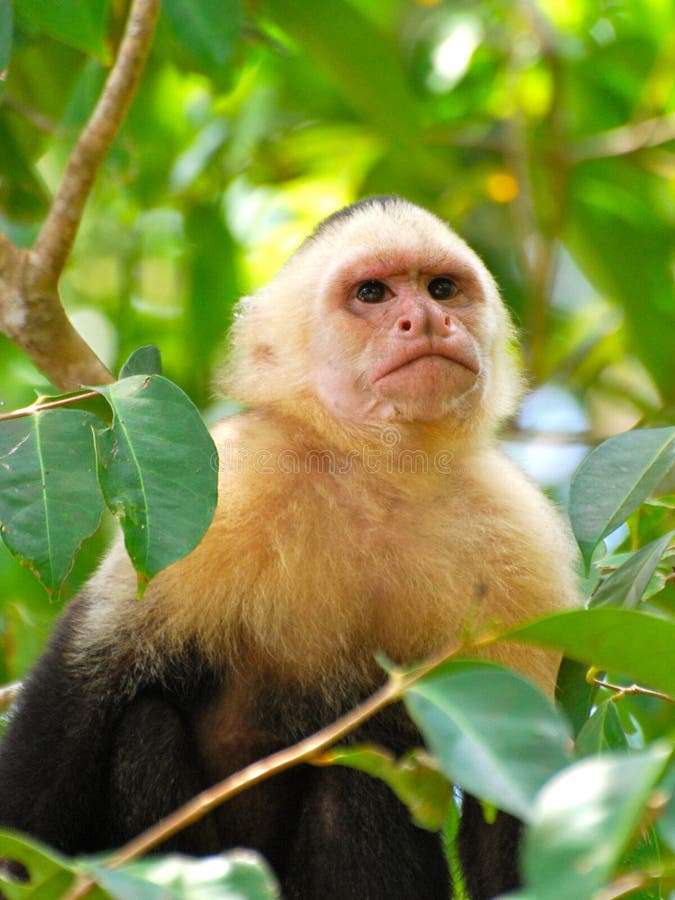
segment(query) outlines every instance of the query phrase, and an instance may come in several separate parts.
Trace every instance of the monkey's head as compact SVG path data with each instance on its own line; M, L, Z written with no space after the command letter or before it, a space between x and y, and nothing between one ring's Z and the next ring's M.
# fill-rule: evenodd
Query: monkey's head
M376 197L351 205L324 220L268 285L241 303L232 333L232 351L224 387L232 397L257 406L275 404L292 410L293 404L317 400L332 417L354 426L382 423L446 422L454 428L490 427L513 410L520 383L510 354L514 331L493 279L477 255L436 216L399 197Z

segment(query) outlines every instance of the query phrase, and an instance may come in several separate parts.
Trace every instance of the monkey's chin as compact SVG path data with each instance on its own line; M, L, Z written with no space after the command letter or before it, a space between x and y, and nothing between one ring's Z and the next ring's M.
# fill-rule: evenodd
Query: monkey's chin
M474 410L474 404L470 402L468 397L446 398L436 401L425 398L417 402L410 400L388 402L389 409L383 419L392 422L427 423L440 422L451 419L468 419Z
M417 361L402 367L378 380L374 387L374 391L380 401L380 409L387 421L433 422L449 417L468 417L474 409L479 379L476 373L459 364L434 357Z

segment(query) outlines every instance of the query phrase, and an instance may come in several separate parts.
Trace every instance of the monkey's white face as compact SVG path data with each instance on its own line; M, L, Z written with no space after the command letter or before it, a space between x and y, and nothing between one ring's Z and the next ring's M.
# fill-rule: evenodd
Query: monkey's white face
M468 263L448 254L424 255L400 252L378 255L379 259L361 259L330 274L324 295L324 327L315 328L312 342L315 388L324 405L339 418L355 421L435 421L453 412L470 412L472 394L478 395L483 364L478 338L485 302L476 272Z

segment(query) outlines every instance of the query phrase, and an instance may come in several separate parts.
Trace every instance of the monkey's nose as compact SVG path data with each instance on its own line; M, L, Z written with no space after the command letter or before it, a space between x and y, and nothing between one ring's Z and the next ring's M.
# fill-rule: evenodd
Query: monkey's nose
M455 327L451 314L435 305L430 307L425 306L416 308L397 320L396 327L398 332L406 333L413 337L422 335L429 336L445 336L451 334Z

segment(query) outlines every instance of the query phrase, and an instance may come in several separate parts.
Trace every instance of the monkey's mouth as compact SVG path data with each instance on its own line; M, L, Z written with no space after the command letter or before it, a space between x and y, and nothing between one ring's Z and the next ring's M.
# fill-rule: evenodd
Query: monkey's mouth
M450 348L431 348L425 347L402 354L396 358L388 361L386 365L380 366L375 369L371 380L373 385L384 378L399 371L409 365L423 359L436 359L441 361L454 363L469 371L474 375L478 376L480 369L479 363L475 356L461 348L454 347Z

